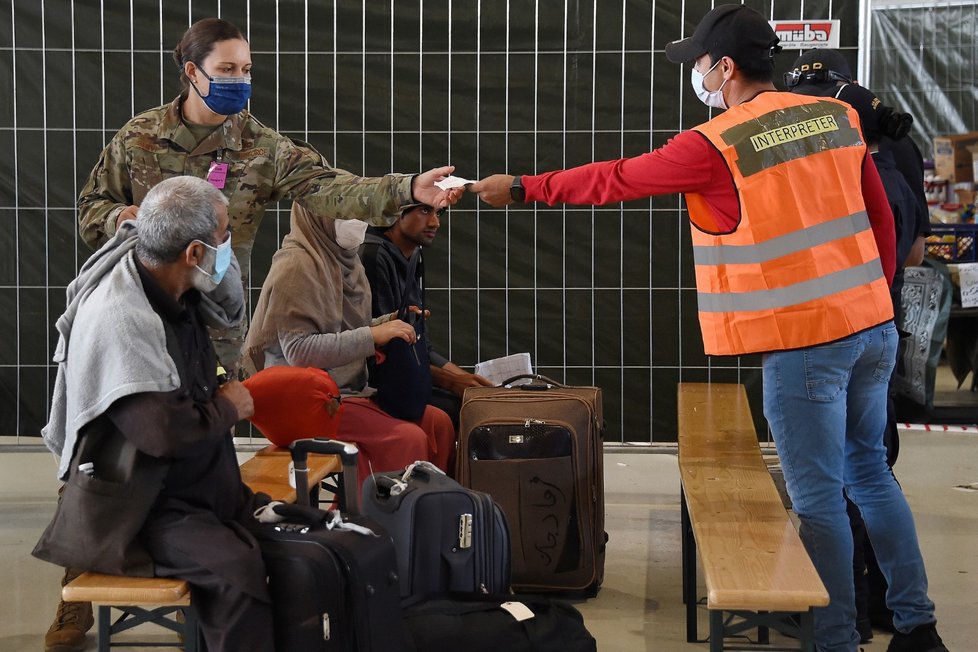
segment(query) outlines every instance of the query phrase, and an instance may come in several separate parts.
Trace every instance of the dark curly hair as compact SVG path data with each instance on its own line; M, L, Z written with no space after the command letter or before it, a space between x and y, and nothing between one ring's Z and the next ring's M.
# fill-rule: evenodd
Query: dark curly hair
M181 84L185 89L189 86L189 81L183 71L184 63L191 61L200 66L202 62L212 51L216 43L227 40L247 40L244 35L236 26L229 22L218 18L206 18L193 23L183 35L173 52L173 60L181 72Z

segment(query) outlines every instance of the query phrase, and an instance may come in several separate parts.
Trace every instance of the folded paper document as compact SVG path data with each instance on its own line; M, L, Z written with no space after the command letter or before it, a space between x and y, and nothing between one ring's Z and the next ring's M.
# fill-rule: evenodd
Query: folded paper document
M523 374L533 374L530 353L524 352L477 363L474 370L476 374L485 377L496 385L499 385L508 379ZM530 381L525 380L514 384L519 384Z
M471 180L451 175L440 181L435 182L434 185L443 190L448 190L454 188L463 187L476 182Z

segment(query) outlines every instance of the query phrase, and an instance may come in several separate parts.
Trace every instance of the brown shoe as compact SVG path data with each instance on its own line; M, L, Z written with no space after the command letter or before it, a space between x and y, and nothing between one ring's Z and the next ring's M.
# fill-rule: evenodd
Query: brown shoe
M56 617L45 636L45 652L80 652L86 648L86 634L94 625L93 611L91 603L83 602L68 602L60 601Z

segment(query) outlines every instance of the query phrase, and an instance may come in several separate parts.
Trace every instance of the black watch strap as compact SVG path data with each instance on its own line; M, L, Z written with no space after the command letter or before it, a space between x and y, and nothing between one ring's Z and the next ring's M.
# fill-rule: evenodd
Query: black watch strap
M525 190L522 184L520 174L514 177L510 190L511 197L514 201L525 202Z

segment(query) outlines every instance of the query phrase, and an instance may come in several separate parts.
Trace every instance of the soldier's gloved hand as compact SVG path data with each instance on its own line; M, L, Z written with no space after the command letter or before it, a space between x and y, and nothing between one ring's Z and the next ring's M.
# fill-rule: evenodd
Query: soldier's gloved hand
M879 126L882 134L894 140L899 140L908 134L914 119L911 114L898 112L889 107L882 107L880 111Z

